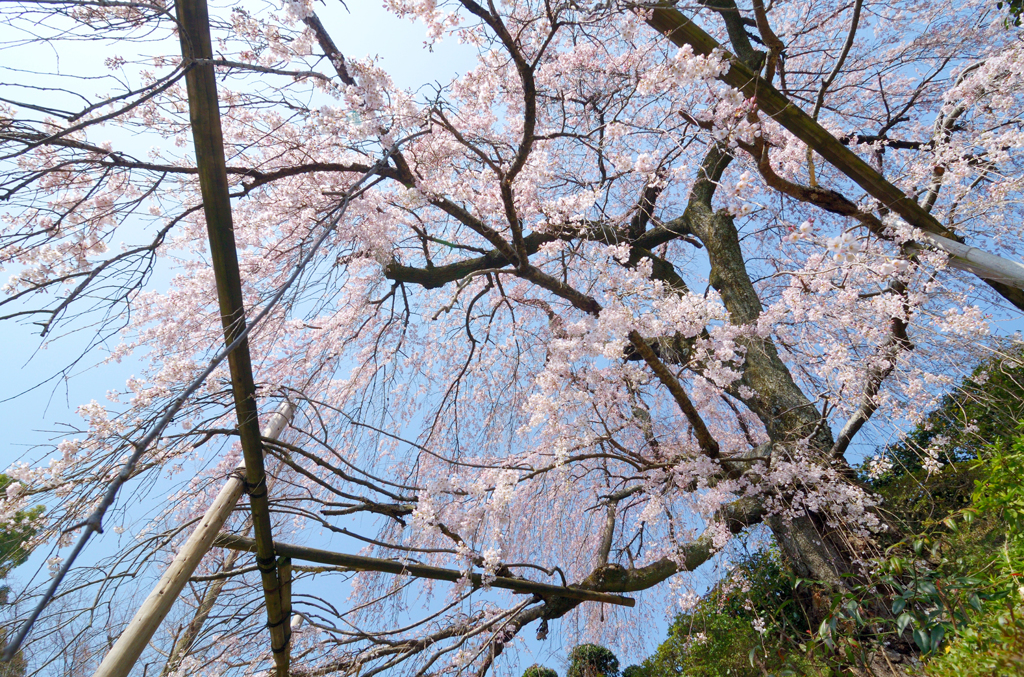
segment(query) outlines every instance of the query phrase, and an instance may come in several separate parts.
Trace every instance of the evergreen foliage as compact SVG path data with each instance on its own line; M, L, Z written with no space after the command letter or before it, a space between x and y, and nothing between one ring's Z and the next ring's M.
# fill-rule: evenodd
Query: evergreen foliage
M982 532L974 548L960 549L969 555L958 559L960 566L969 565L982 580L979 588L989 591L987 603L972 605L970 622L961 628L945 650L927 664L925 674L931 677L952 677L962 675L1024 675L1024 588L1020 579L1024 572L1024 435L1019 435L1010 442L1002 441L994 446L983 477L978 481L972 496L971 506L960 514L965 524L954 520L950 525L956 535Z
M557 672L551 668L537 664L533 664L524 670L522 677L558 677Z
M44 512L44 506L36 506L31 509L17 512L13 519L12 524L4 525L0 530L0 579L5 578L12 570L26 561L31 552L23 544L37 532L32 523ZM4 493L11 480L8 476L0 474L0 494Z
M945 463L956 463L979 458L985 446L998 439L1013 436L1024 417L1024 352L1019 344L1006 344L996 356L979 364L925 419L900 441L879 451L893 466L890 471L869 479L864 469L864 479L877 491L900 478L922 470L929 450L933 450L939 460Z
M1022 24L1022 14L1024 14L1024 0L1007 0L998 2L996 7L1001 10L1005 9L1008 15L1005 21L1008 26L1020 27Z
M5 525L0 531L0 581L6 578L11 571L25 562L31 553L25 544L37 531L33 523L44 511L44 506L36 506L28 510L19 511L15 514L11 524ZM23 655L19 652L11 661L0 663L0 677L21 677L26 674L27 666ZM7 606L11 588L5 585L0 585L0 607ZM4 494L12 479L0 473L0 495ZM5 646L7 633L6 629L0 627L0 651Z
M614 653L605 647L593 644L582 644L573 648L569 655L570 663L567 672L567 677L619 677L619 662Z

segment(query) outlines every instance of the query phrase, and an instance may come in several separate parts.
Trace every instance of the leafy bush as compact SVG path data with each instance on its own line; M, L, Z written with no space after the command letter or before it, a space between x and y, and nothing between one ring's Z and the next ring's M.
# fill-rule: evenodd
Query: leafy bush
M19 511L15 514L11 523L4 526L0 531L0 579L5 578L12 570L26 561L31 552L23 546L24 542L36 534L36 529L34 522L40 517L44 510L43 506L36 506L27 510ZM0 473L0 497L4 494L11 480L8 476Z
M876 489L883 499L882 510L886 517L899 533L914 536L923 534L935 529L950 515L970 505L972 492L976 482L984 473L984 466L976 462L961 462L946 465L939 471L930 474L922 470L892 478Z
M535 664L528 667L523 673L522 677L558 677L557 673L554 669L536 664Z
M569 655L570 664L567 673L567 677L619 677L619 662L614 653L605 647L593 644L581 644L572 649Z
M876 575L870 586L863 586L833 601L832 612L817 634L829 648L850 660L863 657L861 640L869 633L876 644L905 642L917 649L925 660L924 674L936 677L959 675L1024 675L1024 590L1019 579L1024 568L1024 435L1019 435L1011 442L1001 441L980 452L984 458L966 468L948 468L944 474L959 478L951 483L948 477L918 473L900 478L882 489L897 504L907 496L899 489L906 480L916 480L928 511L927 516L916 501L903 501L910 514L906 521L925 527L925 532L891 547L886 557L876 562ZM892 607L879 615L880 592ZM966 488L965 477L973 477L971 491Z
M691 612L678 615L670 627L668 639L642 665L636 677L759 677L766 673L779 674L785 670L798 670L813 675L811 663L801 653L799 643L806 640L809 627L800 601L795 593L795 578L785 565L777 548L770 548L743 557L726 578L701 599Z
M991 541L972 560L987 589L991 590L990 598L982 605L975 605L969 623L962 627L945 651L927 663L925 674L931 677L952 677L962 675L1024 675L1024 580L1024 496L1024 434L1009 443L1002 442L995 445L986 464L986 472L973 493L971 506L961 512L968 531L976 528L977 523L996 523L1005 537L1000 547L992 547ZM950 526L957 530L958 524L954 520Z

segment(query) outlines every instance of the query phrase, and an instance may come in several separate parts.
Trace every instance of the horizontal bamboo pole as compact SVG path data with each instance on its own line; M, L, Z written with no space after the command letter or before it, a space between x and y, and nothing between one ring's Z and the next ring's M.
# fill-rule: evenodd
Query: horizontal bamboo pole
M275 542L275 554L293 559L340 566L359 571L371 571L453 582L461 581L467 575L456 570L370 557L338 553L301 546ZM531 593L546 597L558 597L588 601L594 601L630 607L634 607L636 603L632 598L573 587L565 587L506 577L495 577L486 584L492 587L507 589L522 593ZM256 547L255 540L235 535L223 534L214 541L214 547L254 552ZM474 587L481 587L484 583L482 573L469 573L468 577Z
M243 464L231 474L196 528L174 558L170 565L97 669L92 677L126 677L129 673L203 558L212 546L217 535L232 512L245 489ZM286 402L281 404L266 425L262 436L273 439L279 436L294 415L294 405Z

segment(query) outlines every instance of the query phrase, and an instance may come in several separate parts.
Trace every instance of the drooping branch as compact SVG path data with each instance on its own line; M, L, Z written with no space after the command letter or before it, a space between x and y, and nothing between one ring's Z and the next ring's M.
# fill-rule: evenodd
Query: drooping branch
M913 347L907 334L908 320L894 316L890 321L890 333L885 342L878 348L869 369L858 407L843 426L830 453L835 458L842 457L855 436L874 414L878 407L878 396L883 382L895 368L899 354ZM901 284L893 292L905 296L906 291L905 285ZM905 303L904 312L910 312Z
M538 606L514 608L509 621L502 624L503 631L491 642L493 653L484 663L488 666L517 633L531 623L540 620L538 638L546 637L548 622L564 616L587 600L631 606L632 600L613 593L646 591L677 573L694 570L709 560L717 550L710 527L697 538L679 546L676 552L642 567L628 568L615 564L599 565L576 586L554 586L500 577L493 579L490 585L537 595L542 600ZM293 675L317 677L334 673L348 673L359 666L363 674L376 674L383 668L394 667L398 661L426 650L444 640L492 627L484 619L470 619L447 627L420 639L392 640L383 645L319 667L295 667ZM416 576L427 573L425 577L455 582L464 577L461 572L381 559L354 556L277 543L279 553L296 559L334 564L364 571L379 571ZM758 499L749 496L722 507L712 520L734 534L761 521L767 514ZM217 542L224 547L252 551L252 540L225 535ZM385 666L367 668L369 661L391 657ZM479 574L470 574L474 587L480 584Z

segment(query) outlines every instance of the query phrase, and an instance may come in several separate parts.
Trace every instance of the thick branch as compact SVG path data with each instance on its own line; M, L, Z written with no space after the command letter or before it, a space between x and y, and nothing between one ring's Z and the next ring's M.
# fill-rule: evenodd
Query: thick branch
M476 272L504 267L515 263L503 251L495 249L482 256L467 259L446 265L421 268L403 265L394 260L385 266L384 276L396 282L416 284L428 289L437 288L462 279ZM527 254L533 256L543 244L559 240L587 240L609 244L618 244L628 240L627 233L607 225L596 223L582 229L569 227L561 231L533 232L523 238ZM688 223L686 215L652 228L633 241L634 249L649 250L678 238L686 238L693 235ZM700 246L699 242L694 241L695 246Z
M629 335L630 342L637 352L641 356L658 378L661 383L668 389L693 430L702 452L710 458L714 459L720 457L720 450L717 442L711 434L703 420L678 380L658 357L639 333L633 329Z
M347 86L355 86L356 82L348 72L344 56L337 47L321 22L315 13L312 13L302 21L315 33L319 45L334 67L341 81Z
M883 207L897 213L910 224L930 234L958 242L963 240L939 223L927 210L887 180L770 84L738 59L729 57L729 70L719 78L756 101L759 108L796 136L881 203ZM707 55L722 48L715 40L684 15L673 8L654 7L647 23L666 36L677 46L690 45L696 54ZM989 285L1020 309L1024 309L1024 293L1020 292L1020 284L1015 291L1008 289L1009 283L998 279ZM1006 266L1021 266L1013 262L1007 262ZM977 268L972 271L981 276L982 272Z

